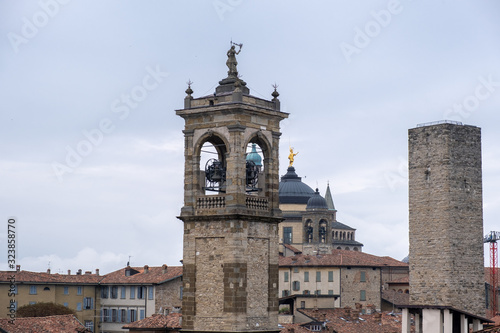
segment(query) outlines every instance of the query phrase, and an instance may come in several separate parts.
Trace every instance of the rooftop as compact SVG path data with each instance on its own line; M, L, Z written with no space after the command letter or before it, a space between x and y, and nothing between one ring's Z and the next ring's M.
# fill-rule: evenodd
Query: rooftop
M142 330L146 329L155 330L165 329L166 330L177 330L181 329L181 321L182 317L181 313L172 313L168 315L154 314L152 316L123 326L124 329L128 329L131 331Z
M77 333L90 333L91 331L85 328L77 319L74 315L58 315L54 316L40 317L16 318L13 324L9 323L9 319L0 319L0 332L9 333Z
M279 266L342 266L377 267L393 267L397 266L402 267L408 267L408 264L387 256L380 257L357 251L341 250L333 250L332 254L318 255L303 255L303 254L287 257L279 257Z

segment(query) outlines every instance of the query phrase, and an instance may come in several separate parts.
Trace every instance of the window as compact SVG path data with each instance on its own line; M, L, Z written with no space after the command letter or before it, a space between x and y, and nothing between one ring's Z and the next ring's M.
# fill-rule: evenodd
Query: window
M112 286L111 289L111 298L114 299L118 298L118 286Z
M285 297L289 296L289 290L282 290L282 297Z
M150 287L148 287L148 298L149 300L153 300L154 296L154 290L152 286Z
M108 286L102 286L101 289L101 298L106 299L107 299L109 294L109 290Z
M361 273L360 271L360 282L366 282L366 274L363 270Z
M294 273L298 273L299 272L298 267L294 267L293 271Z
M145 311L146 310L142 309L140 311L140 318L139 319L141 320L145 318Z
M300 308L304 309L305 307L305 301L301 301L301 303Z
M308 290L304 290L303 293L303 295L310 295L310 291Z
M284 272L284 282L288 282L289 280L289 272Z
M37 286L31 285L30 288L29 294L34 295L38 294L37 293Z
M77 302L76 310L78 311L82 311L82 303L81 302Z
M321 290L316 290L315 293L315 295L321 295Z
M132 309L128 311L130 311L130 322L134 322L136 319L136 310Z
M304 282L309 282L309 272L305 271L307 272L304 272Z
M68 303L68 302L64 302L63 304L66 308L67 307L69 306Z
M32 305L36 304L36 302L34 301L30 301L29 304Z
M102 317L101 321L104 322L108 322L109 316L108 318L109 313L108 315L109 310L105 308L103 309L102 310Z
M366 301L366 291L364 290L360 290L360 301Z
M48 287L44 287L44 289L42 290L46 291L50 291L50 288Z
M137 293L137 298L140 299L144 299L145 297L146 289L145 291L146 287L140 286L139 288L138 286Z
M333 271L328 271L328 282L333 282Z
M121 314L121 322L126 322L127 318L126 318L127 316L126 311L127 310L124 309L120 310Z
M291 244L292 242L292 227L284 227L283 230L283 243L286 244Z
M130 299L134 299L135 297L135 286L131 286L130 289Z
M86 320L84 324L86 326L84 327L88 329L92 332L94 332L94 325L93 321Z
M82 290L83 290L82 286L78 286L77 289L77 295L82 295Z
M322 272L318 271L316 273L316 282L321 282L321 273Z
M300 283L299 281L295 281L293 282L292 283L292 290L296 291L300 290Z
M121 288L121 296L119 296L123 299L127 298L126 297L126 288L127 287L123 286Z
M118 320L117 315L118 317L118 313L117 309L112 309L111 312L111 321L113 322L117 322Z
M328 290L328 295L333 295L333 290Z
M69 295L69 287L68 286L64 286L64 295Z
M83 304L83 308L86 310L93 309L93 298L87 297L85 297L84 300Z

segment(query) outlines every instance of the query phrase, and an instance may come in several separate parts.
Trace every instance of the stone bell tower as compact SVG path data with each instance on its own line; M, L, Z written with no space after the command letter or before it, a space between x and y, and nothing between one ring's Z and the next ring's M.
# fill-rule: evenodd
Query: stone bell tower
M238 78L236 56L241 50L241 45L233 44L227 55L228 77L220 81L214 94L193 99L189 83L183 109L175 112L185 120L185 153L184 204L179 218L184 222L183 272L182 331L199 332L278 332L278 224L282 219L279 207L279 153L280 121L289 116L281 111L276 88L271 101L251 96L245 82ZM246 158L248 144L257 144L263 155L263 166L257 166L252 160ZM203 146L207 143L211 144L217 153L205 163L201 158Z

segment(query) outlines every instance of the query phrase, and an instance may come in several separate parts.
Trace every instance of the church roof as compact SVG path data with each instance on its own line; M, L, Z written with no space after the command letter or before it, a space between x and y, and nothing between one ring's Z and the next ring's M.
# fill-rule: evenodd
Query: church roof
M325 199L329 210L336 210L334 204L332 195L330 189L329 183L328 182L325 195Z
M301 177L298 177L293 166L287 168L287 172L283 177L282 175L279 185L279 198L280 204L307 204L309 199L315 194L314 190L306 184L301 181Z
M332 224L332 229L336 229L351 230L357 230L353 228L340 222L336 221L335 220Z
M310 198L307 203L307 205L306 209L309 210L315 210L319 209L324 210L328 209L327 203L325 199L319 194L319 190L317 188L316 191Z

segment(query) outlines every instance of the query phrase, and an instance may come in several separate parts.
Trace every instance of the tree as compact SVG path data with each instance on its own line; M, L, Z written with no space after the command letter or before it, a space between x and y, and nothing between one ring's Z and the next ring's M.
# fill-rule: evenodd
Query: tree
M42 302L38 303L27 305L22 306L17 309L17 317L42 317L55 315L76 314L75 311L63 305L50 302Z

